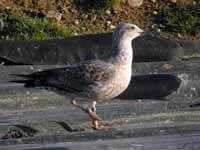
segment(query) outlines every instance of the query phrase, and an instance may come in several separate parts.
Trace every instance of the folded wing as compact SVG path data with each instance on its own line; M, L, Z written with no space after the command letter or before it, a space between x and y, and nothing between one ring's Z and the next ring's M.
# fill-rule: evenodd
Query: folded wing
M91 90L97 86L99 84L107 84L105 83L110 81L108 80L112 80L114 71L114 69L113 65L103 61L99 60L95 60L93 61L89 61L75 65L72 65L64 68L60 68L45 70L40 72L36 72L31 74L25 75L16 75L27 79L25 80L18 80L13 82L17 82L24 83L26 87L52 87L68 92L83 92L86 90Z

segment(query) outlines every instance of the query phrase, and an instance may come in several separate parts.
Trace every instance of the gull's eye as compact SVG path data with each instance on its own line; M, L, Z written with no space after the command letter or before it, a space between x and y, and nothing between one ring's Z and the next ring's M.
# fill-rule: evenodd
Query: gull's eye
M132 26L131 25L131 29L134 30L136 28Z

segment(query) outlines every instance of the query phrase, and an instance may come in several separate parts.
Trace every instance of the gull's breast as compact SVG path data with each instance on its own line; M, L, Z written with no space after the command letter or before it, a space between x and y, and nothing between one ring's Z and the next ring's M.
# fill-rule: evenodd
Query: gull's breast
M129 84L131 79L131 67L123 66L125 67L116 67L116 71L112 79L102 85L99 88L96 92L97 96L97 99L104 100L112 99L113 98L119 95L124 91L125 91Z

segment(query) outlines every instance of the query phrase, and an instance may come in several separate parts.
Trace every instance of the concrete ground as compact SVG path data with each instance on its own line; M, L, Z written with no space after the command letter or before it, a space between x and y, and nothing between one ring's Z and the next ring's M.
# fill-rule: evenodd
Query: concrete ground
M181 59L176 59L179 52L174 53L166 60L161 61L156 59L157 56L153 58L154 62L147 62L146 56L142 55L138 55L137 60L145 60L133 63L133 75L130 85L127 90L118 97L106 103L97 103L97 112L103 119L107 123L112 124L112 127L108 129L103 129L96 131L90 129L90 119L86 114L72 106L69 99L54 93L42 89L26 88L21 84L10 82L21 79L11 75L17 73L24 74L49 68L59 67L63 67L64 63L57 63L48 59L39 59L32 65L0 65L0 150L16 150L20 149L27 150L64 150L93 149L97 150L106 149L127 149L145 150L149 149L156 150L170 150L174 149L197 150L200 148L200 113L199 109L200 97L200 62L198 57L188 57L191 56L198 56L198 49L193 42L183 41L179 41L178 49L182 48L181 54L184 54ZM76 53L68 56L70 63L74 61L78 61L80 57L75 57ZM25 64L31 63L20 57L16 58L18 64L20 61ZM85 54L81 52L80 59L85 59ZM6 53L14 54L5 57L11 56L14 57L15 50ZM2 49L10 49L5 44ZM16 47L23 47L18 42ZM89 106L89 103L84 104Z

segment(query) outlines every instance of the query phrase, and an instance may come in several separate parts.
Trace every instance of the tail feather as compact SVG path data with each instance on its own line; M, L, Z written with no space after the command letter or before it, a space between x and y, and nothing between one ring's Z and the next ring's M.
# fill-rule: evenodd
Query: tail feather
M24 87L36 87L34 80L13 80L9 82L17 83L24 84Z
M47 75L43 72L35 72L35 73L24 75L26 74L12 74L10 75L24 78L34 78L43 77Z
M20 77L27 78L31 78L31 74L26 75L22 74L12 74L10 75Z
M46 75L44 73L40 72L35 72L37 73L27 74L28 75L20 74L12 74L12 76L16 76L19 77L24 78L26 79L18 80L13 80L10 82L19 83L25 84L23 85L26 87L31 87L44 86L45 84L46 79Z

